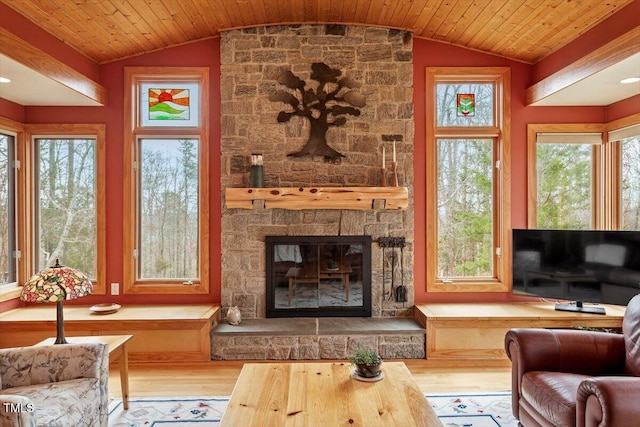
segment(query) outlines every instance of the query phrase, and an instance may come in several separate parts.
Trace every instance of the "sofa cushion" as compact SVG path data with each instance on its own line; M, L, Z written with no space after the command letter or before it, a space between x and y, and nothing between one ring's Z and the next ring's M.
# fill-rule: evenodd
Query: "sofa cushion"
M34 405L38 426L64 427L75 426L83 427L96 426L99 419L100 391L96 378L82 378L73 380L28 386L16 387L3 390L2 394L10 394L23 396L29 398Z
M636 376L640 376L640 295L636 295L629 302L624 316L622 329L625 340L626 359L625 360L625 370L628 375Z
M551 424L559 427L570 426L575 426L576 420L576 395L579 384L589 376L567 373L539 371L528 372L522 377L521 388L521 399L525 400L535 411L544 417Z

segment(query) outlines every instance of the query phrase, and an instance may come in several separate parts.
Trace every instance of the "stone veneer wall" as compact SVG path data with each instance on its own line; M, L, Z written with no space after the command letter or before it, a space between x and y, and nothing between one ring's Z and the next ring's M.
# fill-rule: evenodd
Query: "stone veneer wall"
M250 210L222 208L222 299L223 315L229 306L238 305L244 318L265 318L265 235L371 235L374 241L385 236L404 236L408 240L403 255L404 280L408 288L408 303L382 301L382 251L375 242L372 246L372 316L410 316L414 300L413 275L413 147L414 139L412 37L410 32L389 29L338 25L292 25L263 27L223 32L221 36L221 165L221 191L228 187L247 187L251 152L264 154L265 187L356 186L379 186L383 141L387 154L387 168L391 160L392 144L387 141L395 139L400 185L409 187L409 209L403 211L369 210L306 210L258 209ZM327 135L329 145L347 156L337 163L326 162L323 158L291 158L287 154L301 149L308 139L309 125L298 116L286 123L277 123L276 117L287 105L269 101L268 96L281 86L276 81L284 70L290 70L310 84L310 65L315 62L323 62L362 83L360 90L366 97L367 103L358 117L348 115L345 126L332 128ZM387 291L390 283L390 259L388 249L386 253Z

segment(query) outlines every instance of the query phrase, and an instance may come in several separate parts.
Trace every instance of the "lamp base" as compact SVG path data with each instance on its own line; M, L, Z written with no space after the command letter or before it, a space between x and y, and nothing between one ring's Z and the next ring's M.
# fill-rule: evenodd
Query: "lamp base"
M57 335L56 340L54 344L69 344L65 338L64 331L63 308L63 302L64 301L60 300L56 302L57 308L56 318L57 328Z

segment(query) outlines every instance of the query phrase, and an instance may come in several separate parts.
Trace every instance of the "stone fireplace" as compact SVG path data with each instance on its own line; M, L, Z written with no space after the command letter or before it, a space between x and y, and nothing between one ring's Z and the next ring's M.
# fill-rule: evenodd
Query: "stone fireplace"
M266 236L323 236L342 238L348 236L367 236L371 239L370 264L366 272L370 277L371 317L405 317L411 315L414 298L413 267L413 134L413 74L411 33L390 29L336 25L291 25L253 28L223 32L221 36L221 189L249 187L250 154L259 153L263 155L264 186L272 188L380 186L383 146L387 152L386 163L390 165L392 149L396 147L399 185L408 187L408 209L392 210L374 202L370 209L271 209L254 202L253 209L228 208L222 201L222 233L221 294L223 313L230 306L238 306L244 319L265 318L269 307ZM330 128L326 140L345 157L330 163L319 157L288 157L287 154L302 149L309 136L309 125L298 117L286 123L277 123L278 113L286 108L285 104L269 101L269 96L279 88L278 78L286 69L310 82L310 64L321 61L361 84L359 91L367 98L359 116L350 116L343 126ZM389 285L392 268L402 276L407 290L406 301L400 302L383 296ZM380 238L403 237L407 240L401 257L392 258L378 243ZM288 283L287 271L280 279Z

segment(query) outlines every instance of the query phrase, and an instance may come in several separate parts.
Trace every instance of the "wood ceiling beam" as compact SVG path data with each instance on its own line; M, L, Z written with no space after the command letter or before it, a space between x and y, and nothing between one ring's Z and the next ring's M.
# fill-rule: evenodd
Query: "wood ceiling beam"
M73 90L97 102L102 105L106 105L107 93L106 88L48 54L13 34L3 28L0 28L0 39L3 41L0 44L0 53Z
M543 99L617 63L631 56L640 52L640 27L636 27L626 33L588 54L571 64L527 88L526 93L526 105L530 105Z

